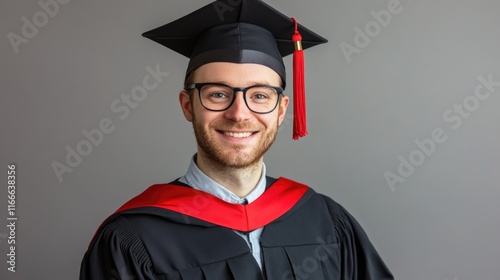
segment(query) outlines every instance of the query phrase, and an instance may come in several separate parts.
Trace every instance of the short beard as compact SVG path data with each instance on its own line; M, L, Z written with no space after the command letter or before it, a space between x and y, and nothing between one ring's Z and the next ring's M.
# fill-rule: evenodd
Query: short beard
M255 147L251 155L246 155L246 158L236 157L232 157L230 158L224 154L224 147L223 147L213 139L205 129L202 124L198 122L195 114L193 117L193 127L196 139L201 153L203 153L206 160L210 161L213 166L214 167L219 169L226 168L240 169L255 166L269 149L273 143L275 141L278 129L278 123L269 131L265 132L266 134L257 147ZM217 127L220 129L230 130L231 128L244 129L244 125L239 124L232 122L227 122ZM239 148L237 144L234 144L231 148L238 150Z

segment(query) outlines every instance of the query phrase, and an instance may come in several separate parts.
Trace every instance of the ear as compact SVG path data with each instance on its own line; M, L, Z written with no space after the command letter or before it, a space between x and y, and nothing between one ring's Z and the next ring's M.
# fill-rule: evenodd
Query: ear
M191 100L189 96L189 93L185 91L181 91L179 94L179 100L181 108L185 117L187 121L192 122L193 120L193 109Z
M289 103L289 97L284 95L282 95L278 106L278 125L279 127L282 123L286 115L286 111Z

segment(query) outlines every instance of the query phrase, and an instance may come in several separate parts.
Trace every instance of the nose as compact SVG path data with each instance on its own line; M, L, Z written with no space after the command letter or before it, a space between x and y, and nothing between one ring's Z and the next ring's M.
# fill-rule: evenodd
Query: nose
M251 117L252 113L247 106L244 99L244 95L243 92L239 91L234 94L236 94L235 99L233 103L224 113L225 118L232 120L236 122L242 122L247 120Z

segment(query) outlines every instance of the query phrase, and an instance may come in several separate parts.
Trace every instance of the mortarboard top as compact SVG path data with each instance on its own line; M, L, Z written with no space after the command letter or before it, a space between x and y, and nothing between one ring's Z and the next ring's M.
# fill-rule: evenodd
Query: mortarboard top
M186 72L186 76L200 66L212 62L255 63L270 67L281 76L284 85L286 81L286 72L282 57L296 52L295 42L292 38L297 28L302 40L302 50L327 42L327 40L301 25L295 25L295 21L260 0L219 0L205 6L179 19L144 33L144 36L191 59Z

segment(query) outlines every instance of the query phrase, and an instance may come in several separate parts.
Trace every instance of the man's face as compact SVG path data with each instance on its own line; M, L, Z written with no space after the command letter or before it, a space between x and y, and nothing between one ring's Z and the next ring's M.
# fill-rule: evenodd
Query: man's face
M284 118L288 104L288 97L282 96L277 108L273 112L266 114L258 114L249 110L244 101L242 92L237 93L235 101L229 109L221 112L210 111L204 108L200 102L198 93L195 89L191 101L187 92L181 92L179 97L182 109L187 120L192 122L198 146L198 156L222 167L244 168L261 161L264 154L269 148L275 139L278 128ZM282 80L277 73L268 67L256 64L242 64L217 62L204 65L194 71L194 83L222 83L234 87L247 87L255 85L263 85L280 86Z

